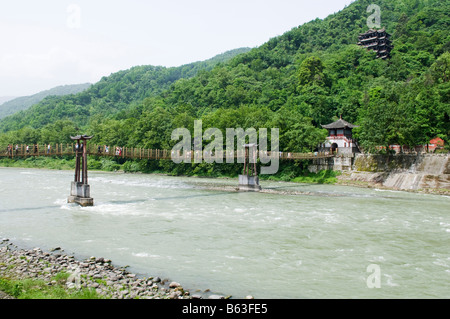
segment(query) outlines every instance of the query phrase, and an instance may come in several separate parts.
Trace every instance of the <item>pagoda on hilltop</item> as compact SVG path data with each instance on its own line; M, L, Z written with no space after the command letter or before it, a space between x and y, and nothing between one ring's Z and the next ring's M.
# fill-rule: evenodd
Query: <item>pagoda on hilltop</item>
M392 42L390 38L391 35L387 33L384 28L379 30L370 29L366 33L360 34L358 38L359 40L358 45L377 52L377 58L386 59L390 57L390 53L393 48Z

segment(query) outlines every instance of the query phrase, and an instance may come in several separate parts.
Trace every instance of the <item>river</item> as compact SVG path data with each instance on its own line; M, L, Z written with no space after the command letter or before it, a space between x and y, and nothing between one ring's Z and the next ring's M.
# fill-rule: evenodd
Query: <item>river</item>
M243 193L228 191L238 183L233 179L212 179L162 176L156 175L91 172L88 177L95 206L82 208L75 204L66 204L73 175L71 171L8 168L0 168L0 237L25 246L46 249L61 247L67 252L84 259L92 256L110 258L118 266L130 265L128 270L144 276L157 276L176 281L191 292L208 290L241 299L249 294L257 298L290 299L307 298L450 298L450 198L445 196L329 185L316 185L262 181L261 186L272 193ZM297 191L297 196L287 193Z

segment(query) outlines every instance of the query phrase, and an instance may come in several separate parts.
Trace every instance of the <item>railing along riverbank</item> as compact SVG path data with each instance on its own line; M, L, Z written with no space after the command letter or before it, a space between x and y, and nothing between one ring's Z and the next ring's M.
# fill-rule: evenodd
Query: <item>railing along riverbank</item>
M197 151L186 151L182 157L170 150L152 149L112 146L113 147L88 144L87 154L95 156L110 157L130 159L150 159L157 160L162 159L171 160L175 155L179 158L193 160L202 154ZM17 158L23 158L41 156L64 156L71 155L75 156L76 152L75 143L72 144L68 143L66 144L47 144L0 146L0 157ZM286 160L314 159L325 158L329 158L334 157L334 154L319 152L304 153L284 152L279 152L279 160ZM223 158L232 157L236 158L245 156L243 152L235 151L223 151ZM261 155L271 157L273 153L268 151ZM208 154L213 158L215 154Z

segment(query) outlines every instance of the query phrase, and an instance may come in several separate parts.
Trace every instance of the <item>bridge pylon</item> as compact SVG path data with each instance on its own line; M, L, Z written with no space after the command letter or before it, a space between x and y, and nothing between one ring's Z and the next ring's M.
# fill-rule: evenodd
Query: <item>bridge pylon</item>
M239 176L239 185L238 190L241 191L254 192L258 192L261 190L261 186L259 184L259 179L256 166L257 160L257 144L245 144L244 147L245 152L244 159L244 165L243 174ZM249 160L252 159L252 161Z
M87 163L87 141L91 139L94 136L79 135L74 137L70 136L72 140L76 141L75 147L76 161L74 179L71 183L70 195L68 198L68 203L77 203L82 206L93 206L94 202L93 198L90 197L90 185L88 184Z

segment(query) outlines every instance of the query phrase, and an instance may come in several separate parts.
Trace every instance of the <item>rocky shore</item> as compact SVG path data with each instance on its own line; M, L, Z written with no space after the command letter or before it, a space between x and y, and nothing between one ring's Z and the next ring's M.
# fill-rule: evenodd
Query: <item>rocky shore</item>
M202 292L192 294L178 283L157 277L142 278L128 271L123 267L115 267L110 260L99 257L91 257L85 260L78 260L73 256L64 254L62 249L58 247L53 249L49 253L38 248L28 249L19 248L7 239L2 239L0 243L0 278L17 279L37 279L45 281L49 286L58 284L54 278L58 274L63 272L69 275L65 282L66 289L79 289L83 288L94 289L101 298L112 299L198 299L204 298L213 299L224 299L229 297ZM12 298L0 291L0 299Z

